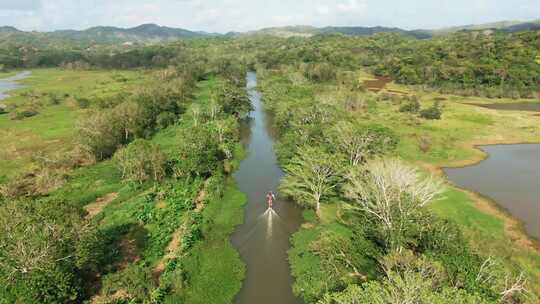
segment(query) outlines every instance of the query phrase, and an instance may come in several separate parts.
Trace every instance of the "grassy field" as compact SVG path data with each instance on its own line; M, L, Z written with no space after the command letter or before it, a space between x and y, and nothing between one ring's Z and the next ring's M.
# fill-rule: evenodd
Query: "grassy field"
M78 105L76 99L87 98L91 103L100 98L113 96L121 92L128 92L144 82L146 77L145 73L137 71L78 71L55 69L39 69L33 71L31 76L21 81L24 87L10 92L10 97L2 101L12 111L31 108L39 113L35 116L17 120L12 119L9 113L0 115L0 174L9 177L21 172L31 166L32 155L36 152L52 152L69 150L73 145L73 138L78 118L86 111ZM50 102L51 94L58 96L57 104Z

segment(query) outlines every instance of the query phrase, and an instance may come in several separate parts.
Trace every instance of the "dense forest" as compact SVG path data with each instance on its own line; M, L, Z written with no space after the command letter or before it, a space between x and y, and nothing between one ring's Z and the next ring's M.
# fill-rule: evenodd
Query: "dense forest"
M314 63L327 63L334 66L365 67L376 75L390 77L400 83L428 87L444 93L451 93L469 96L476 95L489 97L538 98L540 70L537 62L540 50L538 30L513 33L482 31L472 31L434 37L430 39L419 39L404 34L388 33L381 33L366 37L353 37L336 34L319 35L312 38L299 38L279 39L268 36L262 39L256 40L259 46L266 45L268 52L262 55L270 58L264 61L268 67L295 62ZM141 47L109 45L105 44L89 45L77 45L71 40L41 43L39 39L23 40L6 39L0 46L0 63L6 68L66 66L73 67L90 65L94 67L109 68L124 68L166 66L176 58L175 54L191 45L206 45L225 40L228 38L202 38L192 42L179 42L169 45ZM238 43L234 40L228 44Z
M106 89L130 81L113 73L129 71L145 77L131 87L103 96L69 94L65 88L39 92L24 88L14 94L27 104L6 103L0 118L17 122L32 119L66 104L77 113L69 140L52 142L69 147L60 153L33 151L30 162L17 174L0 173L0 303L230 303L241 285L245 268L227 239L239 220L244 197L231 185L230 176L243 156L239 127L251 109L245 88L245 72L255 70L261 79L259 87L277 133L277 155L285 173L279 191L303 207L306 224L293 236L289 253L294 293L308 303L330 304L345 303L538 303L539 255L527 253L514 262L508 250L497 255L473 244L474 235L455 219L441 216L429 206L447 196L448 185L438 176L421 170L400 153L409 138L399 132L409 127L432 131L431 121L443 121L453 105L446 94L492 98L540 99L540 30L514 33L471 31L420 39L401 33L381 33L360 38L336 34L283 38L262 35L233 37L208 37L151 45L84 44L74 40L1 40L0 45L0 71L7 72L24 69L54 68L64 72L102 72L113 75L104 82ZM414 134L414 152L423 157L441 157L440 146L449 149L448 138ZM388 78L413 93L371 92L361 80L366 74ZM485 122L488 118L469 115L465 119Z

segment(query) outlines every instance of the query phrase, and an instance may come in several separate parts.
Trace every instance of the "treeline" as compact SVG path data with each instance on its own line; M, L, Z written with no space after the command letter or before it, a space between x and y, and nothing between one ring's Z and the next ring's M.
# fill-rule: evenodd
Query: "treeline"
M178 257L186 256L193 245L204 239L201 204L208 200L217 200L223 193L224 175L231 170L239 139L239 121L251 108L245 89L245 70L239 62L221 58L213 60L221 64L209 65L182 55L184 59L167 68L155 72L154 79L134 92L89 102L86 114L77 127L76 146L73 152L62 155L36 155L38 165L30 172L3 183L0 188L0 303L79 303L97 294L103 303L145 302L158 303L171 296L184 298L189 281ZM93 187L101 187L102 178L114 184L117 176L124 181L119 200L127 204L114 220L90 216L82 208L92 200ZM184 224L180 248L173 248L175 255L166 259L164 255L174 232ZM214 81L216 86L203 99L196 96L197 85L203 81ZM165 268L158 271L153 267L162 258ZM155 133L162 133L160 140L154 140ZM72 182L79 169L82 175Z
M178 50L174 47L166 47L160 46L144 47L124 50L120 48L107 48L103 50L87 50L65 49L61 48L57 49L35 49L22 46L8 49L0 49L0 62L4 67L4 69L25 68L60 67L71 68L86 68L90 67L105 68L115 68L120 69L124 68L147 67L165 67L170 64L173 64L173 59L178 54Z
M255 61L270 69L277 68L283 65L303 65L320 70L326 74L335 74L338 69L343 68L349 70L366 69L379 76L388 76L399 83L420 86L426 89L434 89L443 93L494 98L504 97L517 98L538 98L540 91L540 66L537 62L537 57L540 52L540 30L516 33L502 33L466 32L420 40L413 37L390 33L378 34L368 37L347 37L338 35L320 36L309 39L303 38L293 38L285 39L271 38L259 39L253 47L258 50Z
M292 67L283 66L278 69L269 70L259 67L260 85L267 106L274 114L274 124L279 134L278 154L286 175L280 186L280 192L312 211L303 213L308 224L293 236L289 257L295 282L292 290L307 303L331 304L345 303L535 303L535 296L527 293L527 280L522 271L508 268L498 259L474 251L456 223L436 216L427 206L441 197L445 189L443 182L434 176L426 175L405 162L392 158L399 139L392 131L381 126L363 123L359 117L369 114L373 109L370 95L363 94L359 89L337 81L314 83L291 76ZM322 93L321 86L333 84L330 97ZM351 109L351 104L361 105Z
M310 38L290 38L286 39L273 37L233 38L207 38L178 42L171 44L140 47L89 46L85 47L73 45L39 48L19 43L14 45L6 42L4 47L0 47L0 64L7 68L24 68L62 66L70 68L100 67L104 68L163 67L174 63L183 54L195 50L202 52L218 47L219 52L234 50L251 57L251 63L263 63L268 68L293 64L328 65L330 69L341 68L354 69L365 68L377 75L390 77L399 83L420 85L447 93L490 97L537 98L540 90L539 83L540 67L537 62L540 51L539 40L540 31L530 31L513 33L479 32L463 32L425 39L419 39L398 33L381 33L366 37L352 37L340 35L323 35Z
M477 95L493 98L503 97L520 98L538 98L540 91L540 66L534 61L540 50L540 31L531 31L512 34L475 32L466 32L424 40L408 39L399 37L375 36L365 48L369 48L368 55L361 58L363 65L371 67L376 74L390 76L399 83L415 85L425 85L438 89L443 93L456 93L462 95Z

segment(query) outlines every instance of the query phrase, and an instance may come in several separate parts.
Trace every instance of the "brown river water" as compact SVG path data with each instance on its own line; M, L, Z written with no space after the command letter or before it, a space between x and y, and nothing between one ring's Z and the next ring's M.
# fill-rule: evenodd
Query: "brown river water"
M448 168L444 169L450 181L463 188L469 189L481 194L493 200L499 205L523 222L526 232L535 238L540 240L540 144L518 144L514 145L491 145L479 147L489 155L487 159L477 164L462 168Z
M240 254L242 259L247 265L246 277L241 290L237 296L235 302L243 304L294 304L302 302L293 295L292 290L293 279L290 274L290 268L287 258L287 251L290 246L290 237L299 227L302 222L301 210L292 202L286 200L277 195L273 210L267 209L265 196L267 192L272 190L275 194L280 180L284 174L278 164L273 147L274 141L269 115L264 111L260 93L256 90L257 80L255 73L251 72L247 76L247 88L250 100L254 108L242 133L242 139L247 149L248 155L241 163L239 169L233 175L240 190L246 194L248 199L244 212L244 223L238 226L231 239L233 244Z

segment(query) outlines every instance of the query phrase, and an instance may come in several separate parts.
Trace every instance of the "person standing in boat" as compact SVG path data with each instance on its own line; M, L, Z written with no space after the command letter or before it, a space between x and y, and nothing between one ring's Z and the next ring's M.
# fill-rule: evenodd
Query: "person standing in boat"
M266 196L268 207L270 209L274 208L273 207L273 201L275 200L275 196L273 192L271 191L269 191Z

